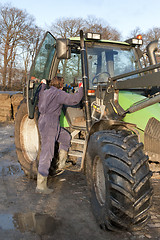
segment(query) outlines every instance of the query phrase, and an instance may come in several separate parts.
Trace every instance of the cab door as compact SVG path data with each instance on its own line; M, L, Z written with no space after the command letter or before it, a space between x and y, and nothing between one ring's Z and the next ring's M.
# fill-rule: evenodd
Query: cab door
M40 45L30 70L29 78L27 86L27 99L28 113L28 117L32 119L33 117L34 119L34 112L38 97L38 93L40 89L41 84L40 83L42 79L46 79L47 80L50 78L51 66L55 52L56 39L54 37L50 32L46 32L46 33Z

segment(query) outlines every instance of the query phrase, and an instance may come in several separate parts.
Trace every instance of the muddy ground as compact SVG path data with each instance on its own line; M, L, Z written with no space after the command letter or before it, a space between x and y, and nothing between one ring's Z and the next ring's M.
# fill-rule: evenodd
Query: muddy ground
M36 181L27 179L20 167L16 155L14 141L14 123L2 124L0 126L0 205L0 240L24 239L27 240L51 239L62 240L107 240L128 239L132 240L137 239L160 239L160 179L152 179L154 189L153 204L151 210L151 219L143 230L135 232L128 232L116 233L109 231L105 231L99 228L91 211L88 192L85 178L82 173L76 173L67 171L57 177L49 179L49 187L54 188L54 193L48 196L37 194L35 193Z

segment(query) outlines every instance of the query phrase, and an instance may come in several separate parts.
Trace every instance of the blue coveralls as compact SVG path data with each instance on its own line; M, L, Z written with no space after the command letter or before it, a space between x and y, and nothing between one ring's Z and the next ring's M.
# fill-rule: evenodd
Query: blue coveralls
M38 125L41 138L41 149L39 163L38 171L41 175L46 176L48 176L50 166L53 156L54 158L54 153L55 143L57 140L60 144L60 149L64 149L67 152L70 146L70 142L71 138L69 133L63 128L60 127L59 119L61 114L61 111L63 104L68 105L75 105L79 103L83 96L83 87L79 88L79 91L73 94L69 94L60 89L56 89L58 88L52 86L48 89L45 90L46 86L47 85L43 84L39 94L39 101L38 106L40 114Z

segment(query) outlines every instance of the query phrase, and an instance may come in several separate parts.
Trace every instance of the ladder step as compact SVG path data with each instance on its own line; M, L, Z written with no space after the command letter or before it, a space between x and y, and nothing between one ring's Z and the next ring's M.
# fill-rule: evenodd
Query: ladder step
M79 151L69 151L68 154L69 156L82 157L83 156L83 152Z
M73 139L72 138L71 143L75 143L82 144L84 145L85 141L86 140L80 139Z
M71 134L72 138L73 138L81 131L79 130L74 130Z

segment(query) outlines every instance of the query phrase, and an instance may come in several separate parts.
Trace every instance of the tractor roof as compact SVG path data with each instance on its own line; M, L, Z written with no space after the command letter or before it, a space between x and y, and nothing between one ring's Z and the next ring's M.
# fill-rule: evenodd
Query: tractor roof
M109 40L102 39L100 40L95 40L93 41L95 42L104 43L119 44L125 45L129 46L130 44L126 42L117 41ZM70 37L69 39L72 41L80 41L80 37ZM93 40L85 39L85 42L92 42Z

